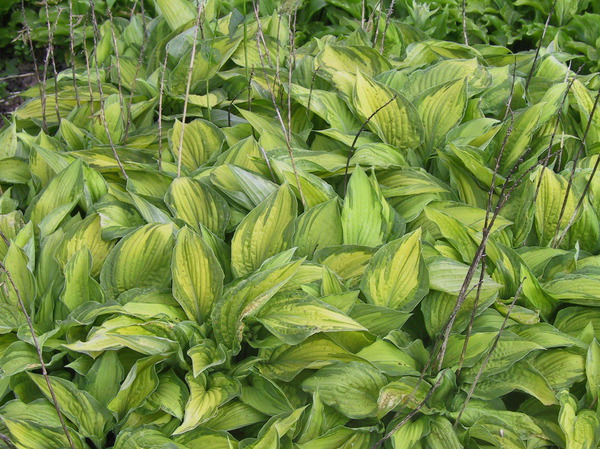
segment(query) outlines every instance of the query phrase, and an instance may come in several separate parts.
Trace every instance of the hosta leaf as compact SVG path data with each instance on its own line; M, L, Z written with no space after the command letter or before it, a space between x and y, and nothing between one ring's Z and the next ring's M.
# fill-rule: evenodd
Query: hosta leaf
M331 81L343 95L348 99L351 97L357 72L362 73L372 77L391 68L391 64L374 49L366 46L349 46L325 45L322 50L315 58L315 67L319 67L319 73Z
M248 384L243 386L240 398L245 403L253 407L263 413L272 416L290 412L293 408L292 404L280 386L276 383L260 375L253 375L247 379Z
M422 93L416 102L416 106L423 124L425 139L425 144L429 150L444 143L446 134L456 125L462 120L467 104L467 86L465 80L455 80L440 86L434 87Z
M294 231L294 223L297 213L297 200L288 184L284 184L248 214L238 226L232 240L232 270L234 275L241 276L254 272L268 258L288 248Z
M248 446L248 449L275 449L279 447L280 441L288 432L293 433L297 423L306 407L303 407L282 415L271 421L263 428L257 440Z
M558 349L548 350L538 354L531 362L534 368L538 370L546 379L552 388L558 390L570 388L575 382L585 381L585 362L586 360L584 351L574 348Z
M310 110L329 123L332 128L347 132L351 132L360 128L360 124L357 118L352 114L347 105L339 96L332 92L316 89L311 90L296 84L290 86L292 98L308 108L310 105Z
M182 444L178 444L161 432L151 427L144 427L146 426L129 429L125 429L119 432L115 442L114 449L139 449L144 448L177 449L186 449L187 447Z
M312 257L315 251L319 249L343 244L342 243L342 223L337 199L333 199L317 205L307 210L296 219L296 231L294 236L293 245L297 247L297 254L300 256Z
M353 428L337 426L320 436L297 446L300 449L348 449L352 448L361 449L369 449L377 438L378 434L374 433L372 428Z
M600 344L595 338L589 347L586 358L586 368L587 388L593 399L593 400L597 401L600 394Z
M434 416L430 422L430 432L425 436L424 443L426 448L453 449L462 449L463 445L461 444L455 431L452 425L448 419L441 416Z
M355 245L342 245L322 249L316 252L314 258L315 261L325 266L331 270L346 282L346 285L352 285L353 288L358 285L367 266L373 255L376 251L374 248Z
M375 254L365 271L361 285L361 289L371 304L407 311L411 311L427 292L428 288L428 272L421 253L421 231L417 230L383 246Z
M224 275L220 265L212 250L198 234L186 227L177 234L177 241L174 248L171 266L173 281L173 295L185 311L188 318L202 323L209 317L214 303L220 296L222 292Z
M239 352L244 325L243 320L248 316L255 314L298 270L302 261L301 260L263 271L258 271L244 280L229 288L215 304L212 314L212 320L214 324L214 331L217 341L223 344L234 353Z
M403 426L394 432L391 438L392 444L394 449L414 449L424 437L430 432L429 419L428 417L421 417L418 419L413 421L409 421Z
M116 396L108 404L108 409L115 413L119 419L122 419L145 402L150 395L158 388L159 380L156 371L156 367L157 363L163 360L164 356L157 355L138 359L133 366L122 384Z
M101 233L102 221L101 217L97 214L90 214L66 233L62 243L55 257L60 263L65 264L70 260L73 255L85 247L89 250L92 263L91 274L93 278L98 276L108 254L114 245L114 242L103 238Z
M312 392L319 390L324 403L332 406L350 418L357 419L372 417L376 415L378 409L377 402L379 391L387 382L386 378L377 369L370 365L357 362L337 363L321 369L302 383L302 388L306 391Z
M427 267L429 271L429 282L431 290L436 290L454 295L458 295L463 284L469 268L468 266L447 258L439 257L427 260ZM482 286L479 292L482 298L488 298L496 294L501 287L501 285L495 282L488 276L484 275ZM476 271L467 289L469 296L475 296L477 292L473 287L479 282L480 272Z
M490 400L503 396L516 389L523 391L535 397L546 406L551 405L559 403L558 402L552 389L546 380L539 372L526 362L520 362L515 364L508 370L489 377L479 382L474 393L474 397Z
M233 400L219 407L216 416L209 420L203 423L203 426L213 430L224 430L229 431L266 421L268 419L267 415L263 414L252 407L238 400Z
M577 403L574 397L566 391L562 391L558 396L561 404L561 410L558 419L566 438L566 449L592 449L596 447L600 441L600 419L595 411L585 409L578 411Z
M215 168L211 173L210 178L213 185L219 189L225 195L235 202L247 209L252 209L262 202L273 192L278 189L278 185L270 181L257 174L233 165L223 165Z
M416 409L426 396L431 387L426 381L419 381L419 377L403 377L398 380L392 382L384 386L379 392L378 405L381 415L396 408L405 408L409 410Z
M423 141L423 126L417 110L413 104L402 95L364 75L359 72L357 76L352 95L352 102L362 121L366 121L372 114L392 99L391 103L386 106L374 115L369 122L369 128L381 138L383 142L404 149L416 148ZM396 99L392 100L395 95Z
M51 376L50 381L56 399L60 405L62 411L72 422L77 423L80 435L91 438L98 442L104 441L105 436L109 429L113 419L109 412L103 405L87 392L79 390L74 384L64 379ZM42 375L29 373L30 378L32 379L49 401L53 399L45 379Z
M91 368L86 374L85 381L82 387L105 406L109 401L114 398L119 390L119 386L124 377L124 372L123 367L115 351L107 351L97 358Z
M569 220L575 209L576 202L572 190L568 197L565 210L560 222L560 227L558 222L568 183L566 179L548 169L542 170L538 173L539 181L539 192L535 204L535 226L538 237L542 245L547 245L552 241L559 226L558 234L560 235Z
M296 345L314 333L325 332L358 331L367 330L354 320L306 293L302 292L287 292L275 295L258 313L256 317L269 331L288 344Z
M195 170L209 161L215 159L220 152L225 139L221 130L211 123L200 119L198 119L184 125L177 119L170 135L171 151L175 160L179 162L179 154L181 148L181 165L191 171ZM180 145L182 132L183 134L183 144Z
M77 159L57 175L35 199L31 203L25 214L25 220L31 220L36 226L47 216L53 211L62 206L73 204L81 197L83 189L83 175L82 162Z
M214 341L210 340L204 340L189 349L188 354L192 361L192 370L195 377L197 377L206 370L214 366L218 366L224 363L227 358L226 349L222 344L216 345Z
M114 298L119 294L133 288L152 287L167 287L171 280L171 273L169 269L173 244L173 229L171 225L165 225L149 224L126 236L112 249L107 258L100 274L100 283L109 298Z
M69 442L62 428L57 426L56 427L44 426L34 422L22 420L13 420L3 416L2 421L10 433L11 439L21 449L47 449L53 447L60 448L65 447L69 447ZM76 449L83 449L86 447L77 433L70 429L70 435Z
M269 358L259 365L261 371L266 377L289 381L305 369L315 368L320 368L339 361L344 361L361 360L360 357L354 355L349 351L333 341L324 334L317 334L294 346L284 345L280 346L270 354Z
M290 164L285 163L281 161L273 160L271 165L280 181L283 182L288 182L295 192L298 199L302 199L300 192L300 188L306 202L306 208L310 208L337 197L337 195L333 188L326 182L320 178L301 169L295 168ZM300 187L299 189L298 182L296 178L297 173Z
M342 210L343 243L348 245L377 246L400 234L403 226L398 215L384 198L375 179L369 178L361 168L357 166L352 175L348 184L348 189Z
M73 310L78 306L89 301L104 302L103 292L98 282L91 277L91 256L87 248L84 248L75 253L65 267L65 286L62 295L62 301L69 310Z
M180 434L192 430L202 423L216 415L218 407L222 404L227 402L237 395L240 391L239 383L234 379L220 373L216 373L209 376L203 374L196 378L190 374L185 377L190 389L190 396L185 409L185 416L182 423L174 432L174 434Z
M156 0L156 4L160 9L163 14L166 21L171 29L175 30L179 28L183 25L194 20L196 13L195 9L192 4L189 3L184 0L176 0L172 2L165 0Z
M172 182L165 197L165 201L174 216L181 219L198 231L200 231L200 225L204 225L212 232L222 238L229 221L230 213L230 208L223 198L214 191L211 187L206 184L190 178L183 177L179 177Z

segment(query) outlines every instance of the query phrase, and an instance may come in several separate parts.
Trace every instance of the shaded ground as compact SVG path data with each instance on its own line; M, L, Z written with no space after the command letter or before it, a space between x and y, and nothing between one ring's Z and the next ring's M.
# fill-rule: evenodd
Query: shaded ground
M17 67L18 71L18 74L4 77L0 76L0 116L3 116L2 120L18 107L23 101L19 94L37 83L34 71L33 63L22 63Z

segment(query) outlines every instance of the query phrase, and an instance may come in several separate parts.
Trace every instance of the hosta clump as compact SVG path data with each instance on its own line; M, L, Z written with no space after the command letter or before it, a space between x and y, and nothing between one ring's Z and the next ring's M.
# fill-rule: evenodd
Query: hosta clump
M579 75L567 67L568 55L548 49L512 54L505 47L471 46L428 38L413 27L390 18L391 33L381 42L370 3L364 29L352 8L335 7L320 16L328 34L302 40L317 6L300 5L296 17L297 45L289 48L295 25L290 5L208 4L197 20L195 3L183 1L157 3L157 16L147 18L144 51L134 40L140 17L115 27L120 65L110 44L97 47L90 73L64 71L42 102L35 90L0 134L0 255L2 263L0 298L0 430L5 446L30 449L65 448L344 448L596 448L600 439L598 405L600 385L600 278L597 165L600 130L594 111L596 75ZM98 42L113 33L104 25Z

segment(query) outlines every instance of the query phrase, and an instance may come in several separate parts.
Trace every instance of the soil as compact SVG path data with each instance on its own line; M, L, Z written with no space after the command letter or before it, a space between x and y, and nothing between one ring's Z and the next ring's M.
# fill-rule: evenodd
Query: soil
M23 63L18 65L18 75L10 77L2 78L0 76L0 83L6 83L6 85L0 92L0 125L3 125L4 117L8 117L10 113L14 111L24 100L19 94L37 83L33 63Z

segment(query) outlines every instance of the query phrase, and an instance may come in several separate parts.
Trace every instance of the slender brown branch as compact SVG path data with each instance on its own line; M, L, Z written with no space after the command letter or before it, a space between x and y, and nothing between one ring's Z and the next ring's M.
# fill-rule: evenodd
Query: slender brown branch
M189 97L191 86L194 64L195 60L198 36L200 28L200 25L204 4L203 2L198 2L198 5L192 46L190 58L190 64L188 68L186 87L181 125L181 132L178 144L177 178L181 176L182 154L185 127Z
M38 65L32 38L31 37L31 30L27 19L24 0L21 0L21 4L20 4L23 23L23 39L29 46L34 67L38 89L40 94L40 99L42 108L42 130L46 133L48 132L46 112L46 97L45 82L43 83L40 77L39 65Z
M463 34L464 44L468 46L469 44L467 29L467 18L466 14L467 4L467 0L462 0L461 14L462 16L462 28Z
M10 449L16 449L16 447L9 437L1 433L0 434L0 440L4 442L9 448Z
M391 0L390 5L387 12L386 17L384 29L382 36L380 48L380 54L383 54L386 36L394 9L395 4L395 0Z
M163 111L164 92L165 80L165 75L167 68L168 57L168 53L165 53L165 57L163 62L159 90L158 118L158 143L159 147L158 152L158 170L161 171L162 169L163 137L162 115Z
M97 50L94 51L95 67L98 88L99 92L100 108L100 118L103 125L113 154L122 174L127 181L129 178L119 156L111 135L106 118L104 99L104 95L102 86L102 82L100 78L99 64ZM98 49L98 39L99 33L97 19L95 13L95 0L89 0L90 7L93 27L93 33L94 48Z
M552 245L554 248L558 247L564 238L568 229L574 220L578 211L577 207L569 221L569 226L557 237L560 231L560 225L565 212L571 190L578 162L582 155L586 146L587 138L590 129L600 100L600 88L599 88L596 95L593 106L588 119L585 130L583 135L577 152L573 160L573 164L566 189L556 227ZM596 170L593 170L590 183ZM578 205L584 203L580 199ZM584 194L582 198L586 195Z
M288 152L295 177L302 204L305 209L307 208L307 202L302 187L291 145L290 134L286 128L280 109L277 103L274 91L270 88L268 88L273 106L275 110L277 118L283 133L284 139ZM257 48L263 71L266 84L269 86L268 76L265 61L265 56L269 62L271 67L269 54L261 24L260 25L259 7L257 2L253 0L253 7L258 26L256 36ZM265 53L263 54L261 47L261 41L264 46Z
M544 39L552 16L556 5L556 0L554 0L546 20L545 25L543 29L542 34L537 46L533 62L532 61L532 66L528 74L525 85L524 90L526 94L538 59L541 48Z
M524 282L526 278L523 278L508 309L508 310L501 326L482 364L479 369L471 386L467 394L465 401L462 405L454 424L455 428L457 426L463 413L475 390L477 385L499 342L501 336L508 322L511 313L520 295Z
M73 9L73 0L69 0L69 33L70 49L71 53L70 58L72 72L73 82L73 87L75 93L76 103L79 108L81 104L77 82L76 72L75 55L75 40L74 27L73 16L74 18Z
M393 102L397 98L397 94L394 94L388 101L374 111L363 123L356 134L351 146L347 159L345 168L344 179L344 195L346 194L347 190L349 167L351 158L354 153L355 147L358 140L361 134L366 128L373 117L387 106Z
M39 344L31 318L24 303L20 292L9 271L6 267L3 262L0 262L0 271L4 272L15 293L20 308L27 322L36 351L40 362L42 373L47 385L51 398L53 404L55 408L64 433L71 449L75 449L75 446L65 420L51 382L43 357L42 350Z
M417 415L426 404L429 400L435 391L439 388L444 377L444 373L441 371L436 382L428 392L423 400L419 403L417 407L412 411L401 421L389 432L381 439L372 445L370 449L376 449L381 446L384 442L393 436L393 435L416 415Z
M495 189L495 184L502 158L514 125L514 117L511 106L516 78L516 59L515 62L511 90L507 102L507 108L505 118L509 113L511 118L497 158L492 179L492 184L489 191L485 222L482 232L482 239L480 244L476 251L474 258L468 270L458 295L456 304L444 329L442 343L437 358L437 370L441 369L451 332L459 311L468 294L468 288L479 265L485 255L487 242L496 219L503 205L499 202L493 215L490 220L491 205L493 193ZM508 182L508 177L502 189L504 191ZM520 160L513 169L515 171L520 164Z

